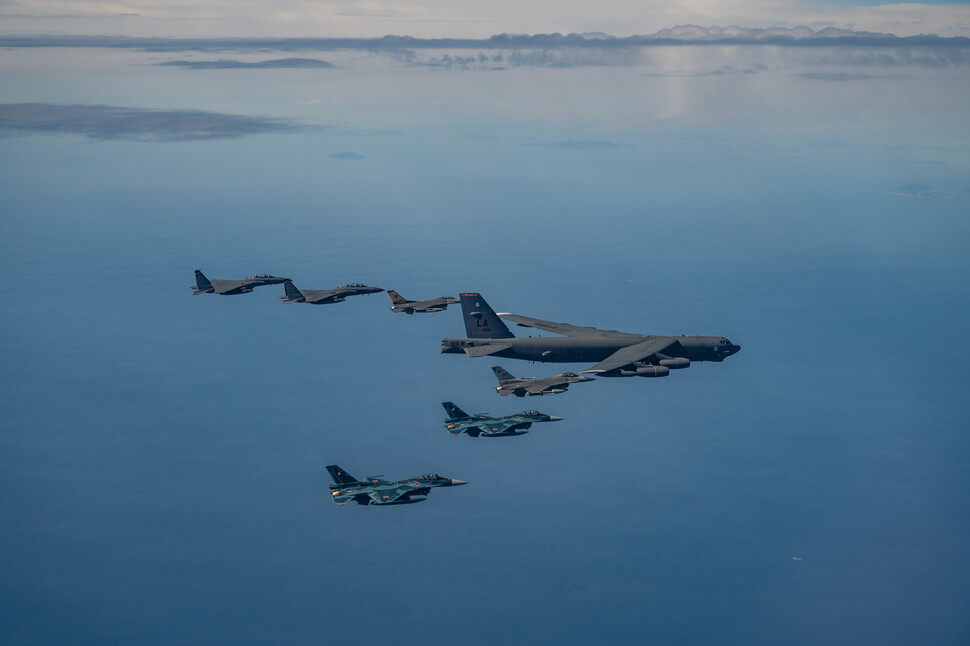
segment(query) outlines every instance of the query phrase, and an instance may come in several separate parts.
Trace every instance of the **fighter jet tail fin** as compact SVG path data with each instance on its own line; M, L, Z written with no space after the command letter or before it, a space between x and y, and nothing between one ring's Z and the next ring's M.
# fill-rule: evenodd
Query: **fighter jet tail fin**
M460 297L464 318L467 338L487 338L491 339L504 338L514 338L513 334L479 293L462 293Z
M392 301L393 304L397 305L401 305L406 304L413 301L407 300L394 290L388 288L387 293Z
M353 484L358 482L357 479L352 476L342 469L337 465L328 465L326 468L330 474L336 485L340 485Z
M284 303L299 302L304 302L306 299L300 291L289 279L284 282L285 296L280 297L284 299Z
M471 417L461 409L451 402L443 402L442 404L451 419L455 420L460 419Z
M517 378L500 366L492 366L492 369L497 379L501 383L516 379Z
M200 270L196 269L195 272L196 285L194 287L195 290L194 295L215 291L211 283L207 278Z

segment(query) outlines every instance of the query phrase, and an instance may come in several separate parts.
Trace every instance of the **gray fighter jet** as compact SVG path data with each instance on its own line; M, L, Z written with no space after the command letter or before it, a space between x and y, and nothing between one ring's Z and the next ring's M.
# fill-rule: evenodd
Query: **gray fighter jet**
M479 413L472 415L467 414L452 402L443 402L442 404L449 416L445 423L446 428L450 434L457 436L464 433L472 437L487 436L512 436L525 434L534 422L561 421L563 418L534 411L529 411L501 417L493 417Z
M224 295L232 295L252 292L255 287L278 284L289 280L288 278L265 275L258 275L240 280L208 279L199 269L195 270L196 285L192 286L193 295L212 293Z
M380 476L369 476L360 482L337 465L330 465L326 467L335 484L330 486L332 501L340 506L352 501L362 505L395 505L422 502L433 487L444 487L468 484L464 481L441 477L436 474L424 475L412 479L397 481L382 480Z
M517 378L499 366L493 366L492 369L500 384L495 388L499 395L506 396L513 394L519 397L530 396L539 396L566 392L570 383L593 381L593 377L581 376L571 372L561 373L553 377L541 378Z
M607 377L622 376L665 377L673 369L688 368L692 362L709 361L720 362L739 351L740 347L724 337L710 336L665 336L627 333L546 321L508 313L496 314L478 293L460 294L468 339L442 339L441 353L465 353L468 357L493 356L541 362L599 362L583 372L593 373ZM531 327L563 335L563 337L539 337L515 338L501 319L510 320L523 327Z
M280 297L285 303L304 302L314 304L326 304L342 302L349 296L382 292L383 288L367 286L358 283L354 283L332 289L322 290L301 290L295 287L291 280L287 279L284 283L286 295Z
M391 310L394 312L404 312L410 315L415 313L436 312L445 310L449 304L459 303L459 299L449 296L444 296L435 299L414 301L405 299L394 290L388 289L387 292L392 302Z

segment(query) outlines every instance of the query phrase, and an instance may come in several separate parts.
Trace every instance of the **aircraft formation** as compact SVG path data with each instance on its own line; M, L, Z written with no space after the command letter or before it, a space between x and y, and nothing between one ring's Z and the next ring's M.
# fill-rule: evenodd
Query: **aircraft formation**
M461 293L459 299L448 296L427 300L411 301L388 289L392 312L410 314L444 311L451 304L461 303L466 337L442 339L440 352L444 354L463 354L471 358L489 356L543 363L596 363L582 372L604 377L639 377L656 378L669 376L671 370L685 369L698 362L721 362L740 351L741 347L722 336L673 336L630 333L555 322L509 313L496 313L479 293ZM358 481L337 465L328 465L327 469L334 482L330 487L333 502L341 506L352 500L361 505L393 505L424 501L432 488L461 485L467 482L431 474L395 481L385 480L380 476L370 476ZM196 282L193 295L208 293L231 295L248 293L261 286L284 284L285 295L280 297L286 303L330 304L342 302L349 296L377 293L385 289L355 283L325 290L299 290L289 278L259 275L237 280L209 279L199 270L195 270ZM444 426L452 436L505 437L526 434L534 422L560 421L564 418L535 411L529 411L496 417L478 413L470 416L452 402L441 402L448 415ZM569 384L596 381L594 377L568 372L545 378L516 377L496 364L492 369L499 383L496 390L499 395L540 396L567 392ZM560 335L553 337L515 337L504 321Z

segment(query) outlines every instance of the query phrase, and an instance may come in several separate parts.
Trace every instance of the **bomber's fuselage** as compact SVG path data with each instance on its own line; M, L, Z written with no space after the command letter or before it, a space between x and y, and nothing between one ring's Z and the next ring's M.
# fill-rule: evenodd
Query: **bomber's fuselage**
M442 339L441 353L465 353L465 348L500 346L500 350L489 355L538 362L548 362L577 363L602 361L620 349L655 338L672 338L677 342L664 350L663 354L672 357L686 358L692 361L721 361L740 349L723 337L693 336L666 337L654 335L623 334L605 337L594 336L586 337L536 337L492 339Z

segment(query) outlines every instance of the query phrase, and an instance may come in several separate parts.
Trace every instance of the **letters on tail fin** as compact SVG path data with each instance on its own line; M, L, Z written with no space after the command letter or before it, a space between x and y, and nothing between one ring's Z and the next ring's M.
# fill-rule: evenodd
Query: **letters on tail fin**
M328 465L326 468L330 474L336 485L340 485L353 484L358 482L355 478L344 471L337 465Z
M285 303L294 302L300 302L305 301L305 298L300 291L291 281L287 280L284 283L285 292L284 301Z
M206 293L214 290L214 289L211 283L207 278L200 270L196 269L195 272L196 285L195 286L196 294Z
M462 293L460 297L466 329L467 338L487 338L492 339L515 338L505 324L483 298L477 293Z
M471 417L461 409L451 402L443 402L442 404L451 419L455 420L460 419Z
M514 376L500 366L492 366L492 369L500 384L504 382L517 379Z
M398 305L402 305L411 302L403 297L398 293L394 290L388 289L387 293L392 301L393 304Z

